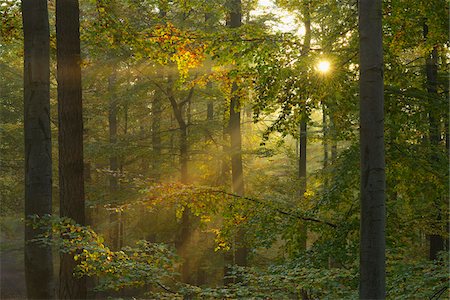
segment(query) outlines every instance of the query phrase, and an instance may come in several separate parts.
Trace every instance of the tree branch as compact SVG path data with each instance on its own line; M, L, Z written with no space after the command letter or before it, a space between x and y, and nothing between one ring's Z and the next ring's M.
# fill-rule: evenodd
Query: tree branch
M333 228L337 228L337 225L330 222L321 220L314 218L302 216L297 214L285 211L278 208L273 207L269 207L279 213L293 218L300 219L304 221L308 221L327 225ZM259 199L247 197L245 196L240 196L236 194L220 190L210 190L210 192L220 194L227 195L232 197L241 199L249 201L263 205L267 207L269 205L263 201Z

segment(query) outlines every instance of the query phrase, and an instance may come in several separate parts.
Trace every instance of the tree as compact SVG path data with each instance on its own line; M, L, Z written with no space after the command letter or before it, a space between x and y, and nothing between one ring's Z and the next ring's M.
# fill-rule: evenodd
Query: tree
M49 41L49 29L47 1L23 0L22 5L23 28L24 38L24 109L25 155L25 218L34 215L41 216L52 213L52 162L50 118L50 64ZM32 299L53 299L53 269L51 248L31 241L43 232L28 225L25 228L25 272L27 288L27 298Z
M425 74L426 72L426 87L429 94L428 104L429 137L430 146L432 147L432 154L429 161L435 162L439 164L439 157L434 153L438 151L441 136L440 127L440 114L434 102L438 99L438 47L435 45L426 59ZM439 252L444 250L444 238L439 234L431 234L429 237L430 242L429 249L429 258L432 260L436 260ZM438 199L433 199L433 208L437 211L436 216L438 223L441 221L441 206ZM429 29L425 21L423 28L425 40L427 38Z
M118 110L114 84L116 84L116 71L114 68L108 79L108 91L109 105L108 116L109 136L109 140L112 150L109 159L109 167L111 173L109 177L109 191L111 204L115 202L117 198L117 194L119 190L118 178L119 160L116 153L118 120L117 115ZM122 243L122 239L120 235L120 213L112 209L109 216L110 221L109 240L111 249L116 250L121 249Z
M298 175L300 182L299 195L302 201L306 192L307 186L307 122L308 118L306 104L306 98L305 103L300 117L299 138L299 170ZM310 5L310 1L306 1L302 4L303 22L305 28L304 45L303 43L302 55L307 57L309 55L311 44L311 28ZM307 229L306 224L302 224L300 230L301 232L302 246L304 249L301 250L306 250L307 234Z
M180 132L179 143L179 152L180 156L179 160L180 166L180 182L183 184L189 184L189 179L188 164L189 160L188 129L189 121L186 120L185 113L185 107L191 100L194 94L194 87L190 88L186 98L178 102L173 91L174 83L172 76L168 74L167 79L167 89L166 93L169 100L179 127ZM177 233L175 245L181 257L185 258L182 268L182 281L188 283L192 283L192 280L189 267L189 259L187 255L187 245L189 238L192 233L192 216L189 207L185 206L182 213L180 227Z
M360 299L385 299L385 169L384 146L384 95L383 72L382 23L381 0L359 0L359 17L360 77L359 81L360 93L360 193L361 200L360 239L360 278L359 295Z
M238 86L236 82L232 82L232 86L230 104L230 111L228 128L230 136L231 167L232 179L232 188L234 193L240 196L244 196L244 184L242 158L241 122L241 100L238 94ZM229 15L227 21L227 26L230 28L239 28L242 24L242 5L240 0L228 0ZM243 266L247 265L247 259L248 249L242 245L238 245L236 251L235 260L237 265ZM237 237L238 243L243 243L243 233L239 232Z
M79 4L77 0L57 0L56 5L56 30L57 52L58 108L59 132L59 175L60 197L60 216L72 218L79 224L85 224L83 160L83 131L82 108L81 69L79 22ZM76 263L73 258L74 253L62 253L60 263L60 274L59 299L84 299L86 295L86 278L77 278L72 274Z

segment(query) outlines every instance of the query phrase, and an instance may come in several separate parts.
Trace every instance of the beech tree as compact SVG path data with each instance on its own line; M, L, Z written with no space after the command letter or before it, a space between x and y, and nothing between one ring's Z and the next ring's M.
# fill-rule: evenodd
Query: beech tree
M79 4L77 0L57 0L56 5L56 29L57 51L58 110L59 132L59 176L60 198L60 216L71 218L79 224L85 224L85 219L83 161L83 130L82 107L81 68L79 21ZM86 295L86 279L75 277L73 273L76 263L73 258L74 253L62 253L60 263L59 299L84 299Z
M360 193L361 200L360 257L360 278L359 295L360 299L385 299L385 178L384 135L384 94L383 71L382 24L381 0L359 0L359 13L360 77L359 81L360 93Z
M242 105L240 97L238 94L238 86L236 82L232 82L232 86L231 93L228 129L230 137L231 169L232 185L232 189L234 193L240 196L244 196L244 183L242 157L241 119L241 109ZM229 11L227 22L227 26L230 28L239 28L242 24L242 4L240 0L229 0L227 3ZM241 245L237 245L235 260L236 264L243 266L247 265L247 258L248 250L243 244L243 233L239 231L237 239Z
M47 1L43 0L23 0L22 5L23 31L24 37L24 121L25 145L25 217L36 215L41 216L52 213L52 168L50 114L50 74L49 29ZM33 229L29 224L25 228L25 271L27 290L27 298L32 299L53 299L53 269L51 248L32 241L41 234L43 230Z

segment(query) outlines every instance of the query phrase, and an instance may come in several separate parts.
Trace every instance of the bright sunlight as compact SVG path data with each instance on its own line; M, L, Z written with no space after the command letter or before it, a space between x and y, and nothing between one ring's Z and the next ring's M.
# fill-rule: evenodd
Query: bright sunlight
M320 61L317 65L317 70L322 73L326 73L329 72L331 66L329 61L328 61L322 60L324 61Z

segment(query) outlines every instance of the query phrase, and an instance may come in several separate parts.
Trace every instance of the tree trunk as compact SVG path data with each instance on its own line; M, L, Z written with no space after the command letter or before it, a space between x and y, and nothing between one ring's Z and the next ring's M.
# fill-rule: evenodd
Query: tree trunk
M299 151L299 171L298 175L300 183L299 195L300 201L304 201L304 194L306 193L307 185L307 123L306 98L302 113L300 122ZM302 56L308 56L310 51L311 37L310 3L307 1L303 3L302 11L303 15L303 21L305 29L304 45L302 51ZM307 226L305 222L302 222L299 227L300 235L300 242L302 250L306 250L307 242ZM302 291L303 296L307 291ZM305 298L304 296L301 297Z
M108 82L109 106L108 117L109 131L109 135L110 151L114 152L110 156L109 160L111 173L109 177L109 184L110 188L111 198L113 198L115 192L117 192L118 186L117 174L119 165L117 156L115 153L116 149L117 137L117 102L115 98L114 88L115 80L115 75L113 70L113 74L109 77Z
M117 200L118 186L119 188L118 182L119 160L116 154L117 134L118 123L117 116L118 109L117 108L117 102L115 92L114 94L116 77L115 70L113 70L111 75L108 80L109 111L108 112L109 136L110 147L112 154L110 154L109 162L110 166L109 185L110 202L114 205ZM116 251L120 249L119 227L120 229L119 213L112 209L109 216L109 240L111 249Z
M233 95L237 92L238 88L236 83L233 83L232 90L232 95L230 105L229 129L230 135L230 142L232 181L232 187L234 193L240 196L244 196L244 181L243 176L242 153L241 126L240 100L238 95Z
M326 105L322 102L322 123L323 129L322 127L323 139L323 156L324 154L323 163L323 169L327 168L328 164L328 156L329 148L328 144L329 140L329 131L327 119Z
M227 116L228 112L225 108L222 113L223 128L222 129L222 156L220 164L220 173L219 175L217 184L221 186L227 186L229 183L230 163L228 157L227 158L229 151L229 147L228 130L229 132L227 121ZM226 109L226 104L225 107Z
M79 224L85 225L83 167L83 135L82 102L80 55L79 14L79 4L77 0L56 0L56 24L57 58L58 98L59 128L59 174L60 196L60 216L72 218ZM61 254L59 299L86 299L86 278L78 278L73 275L73 268L77 265L73 258L73 253L68 254Z
M25 217L36 215L42 216L52 213L52 154L50 119L50 108L49 31L47 1L39 0L22 0L22 8L24 43L24 124L25 146ZM27 293L27 299L54 299L53 263L51 247L30 242L43 232L30 226L25 226L25 273Z
M323 183L324 199L328 199L329 180L328 173L329 173L327 169L329 164L329 128L327 120L327 109L326 105L323 100L322 103L322 120L323 148L323 161L324 179Z
M383 74L382 25L382 0L359 0L360 84L360 148L361 180L360 184L361 194L360 265L360 278L359 295L360 299L385 299L385 184L384 123L384 97Z
M214 117L214 106L213 101L209 100L207 104L207 119L208 121L212 121ZM210 85L211 84L208 84L208 89Z
M155 182L159 182L161 174L160 165L161 155L162 151L161 138L161 118L162 112L161 93L156 92L153 100L152 107L152 122L151 126L152 132L152 152L153 156L152 161L152 175Z
M244 183L242 157L241 122L241 100L238 94L238 86L236 82L233 82L232 86L230 104L229 129L230 139L232 188L234 193L240 196L244 196ZM242 24L242 7L241 0L228 0L227 4L229 12L227 23L228 28L239 28ZM236 238L236 242L235 263L240 266L246 266L247 264L248 248L245 246L244 239L245 234L242 229L237 231Z
M179 103L177 101L173 92L173 86L174 82L170 74L168 77L168 85L167 94L180 130L179 147L179 151L180 157L179 161L180 165L180 182L183 184L189 184L188 162L189 158L188 151L188 124L185 120L184 105L190 102L194 94L194 88L191 88L186 98ZM185 207L182 215L180 227L176 237L175 245L179 254L184 260L181 272L181 278L184 283L192 283L191 268L190 261L187 252L187 244L192 231L191 226L191 213L189 207Z
M304 201L304 196L306 192L307 186L307 179L306 177L307 173L306 169L307 165L306 154L307 156L307 124L305 120L306 116L304 116L300 124L300 128L299 151L299 171L298 175L300 183L299 196L300 201ZM299 231L300 239L301 250L306 250L307 244L307 226L306 222L300 221Z
M438 96L438 51L437 46L434 46L432 51L426 59L426 85L430 98L428 104L429 136L430 145L432 149L432 154L430 159L438 163L438 157L434 154L439 146L440 140L440 123L439 118L440 113L436 108L435 100ZM445 239L439 234L431 234L429 237L429 260L436 260L439 252L444 250L445 246ZM440 199L434 199L433 204L436 211L436 222L441 223L442 218L440 204ZM428 27L425 22L423 26L424 33L424 37L426 40L428 33Z
M331 141L331 163L335 163L337 156L337 137L335 123L334 117L332 113L330 111L329 120L329 126Z

